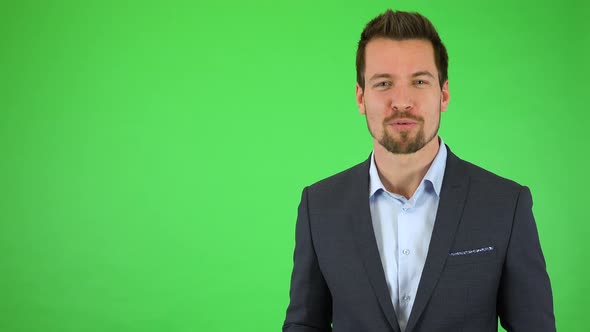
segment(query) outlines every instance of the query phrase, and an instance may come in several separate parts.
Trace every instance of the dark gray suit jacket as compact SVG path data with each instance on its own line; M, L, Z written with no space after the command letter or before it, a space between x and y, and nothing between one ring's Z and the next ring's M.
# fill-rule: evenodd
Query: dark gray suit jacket
M509 180L502 178L458 158L449 149L438 210L426 260L413 307L405 332L497 332L498 316L503 327L509 331L535 332L556 331L551 289L532 211L532 199L529 189ZM362 163L304 189L299 207L296 228L296 241L289 303L283 328L284 332L332 331L337 332L381 332L400 331L386 282L372 225L369 204L369 176L370 158Z

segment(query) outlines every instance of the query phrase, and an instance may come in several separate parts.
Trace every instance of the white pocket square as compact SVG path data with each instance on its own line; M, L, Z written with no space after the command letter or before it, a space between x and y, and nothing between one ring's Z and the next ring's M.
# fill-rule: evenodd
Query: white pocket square
M474 249L469 250L454 252L450 253L449 256L461 256L479 253L492 251L495 250L494 246L487 246L489 247L485 247Z

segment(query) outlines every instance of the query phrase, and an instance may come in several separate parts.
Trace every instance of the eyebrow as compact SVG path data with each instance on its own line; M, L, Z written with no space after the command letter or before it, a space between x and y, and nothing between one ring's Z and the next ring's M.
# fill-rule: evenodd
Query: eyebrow
M426 76L428 76L434 79L435 79L435 77L431 72L427 71L419 71L412 74L411 77ZM392 75L385 73L376 73L368 80L371 81L381 78L392 78Z
M379 73L375 74L368 80L371 81L381 78L391 78L391 76L390 74L382 73Z
M412 77L424 76L428 76L434 79L435 79L434 75L428 71L420 71L412 74Z

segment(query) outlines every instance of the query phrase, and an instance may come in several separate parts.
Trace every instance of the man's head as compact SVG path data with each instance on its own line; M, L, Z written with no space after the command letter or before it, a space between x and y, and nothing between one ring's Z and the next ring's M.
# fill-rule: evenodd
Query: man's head
M417 13L395 12L388 10L368 23L361 35L357 52L357 81L356 96L360 112L366 115L368 127L375 140L392 153L401 154L415 153L436 137L440 123L440 113L446 110L449 99L447 75L448 58L445 48L432 24L424 17Z
M357 82L364 90L365 79L364 74L366 63L366 46L372 40L378 38L385 38L395 40L400 40L419 39L429 41L434 49L434 58L439 77L439 84L442 89L444 83L448 78L448 57L446 49L432 23L425 17L417 13L387 10L387 11L371 20L365 27L361 35L358 45L356 56L356 64Z

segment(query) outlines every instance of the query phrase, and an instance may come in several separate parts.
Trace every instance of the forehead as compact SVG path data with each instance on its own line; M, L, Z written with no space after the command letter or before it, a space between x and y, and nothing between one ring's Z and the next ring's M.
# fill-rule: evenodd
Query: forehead
M384 38L377 38L372 40L366 45L365 54L365 76L367 77L375 73L382 72L394 75L403 75L426 70L430 71L436 75L437 71L434 56L434 52L432 44L427 40L417 39L399 40L395 40Z

